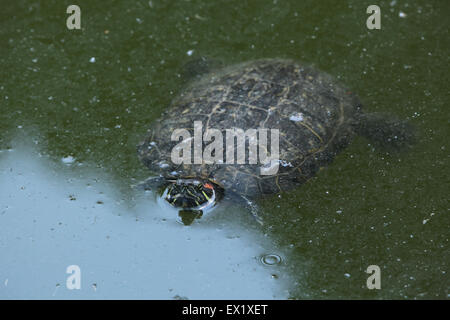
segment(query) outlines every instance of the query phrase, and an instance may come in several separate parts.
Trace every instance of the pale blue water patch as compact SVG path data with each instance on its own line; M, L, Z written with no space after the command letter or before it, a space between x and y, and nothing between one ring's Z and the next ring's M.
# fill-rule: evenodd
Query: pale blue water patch
M79 163L75 156L62 158L59 164L31 149L1 150L0 159L0 299L84 299L100 298L169 299L182 297L192 299L284 299L289 296L289 279L286 261L273 265L260 263L263 256L273 254L284 256L265 236L250 226L254 221L245 217L235 222L224 219L227 211L187 227L178 223L171 212L164 211L147 195L137 194L132 203L122 200L118 191L108 180L107 176L84 163ZM66 288L66 268L71 265L78 265L81 271L81 290Z

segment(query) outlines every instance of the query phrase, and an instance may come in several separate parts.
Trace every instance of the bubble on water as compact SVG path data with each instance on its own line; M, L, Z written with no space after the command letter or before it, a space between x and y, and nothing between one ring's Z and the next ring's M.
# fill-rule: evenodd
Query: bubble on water
M279 162L281 166L286 167L294 167L291 162L289 162L285 160L281 160L277 161Z
M289 119L290 120L296 122L303 121L304 118L302 113L296 113L292 115L291 115Z
M68 156L61 158L61 161L65 164L71 164L75 162L76 161L76 157L75 159L74 157L69 155L70 156Z
M271 266L279 264L282 260L280 256L275 254L266 254L268 255L263 255L261 258L261 262L265 265Z

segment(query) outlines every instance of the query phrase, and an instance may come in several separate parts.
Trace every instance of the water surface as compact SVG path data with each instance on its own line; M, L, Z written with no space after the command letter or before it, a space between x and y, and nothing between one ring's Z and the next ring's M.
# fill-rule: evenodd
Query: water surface
M3 7L0 16L0 168L0 251L0 298L84 298L107 297L152 298L186 297L191 298L380 298L423 299L448 297L449 231L449 116L448 67L449 38L446 1L378 1L382 14L381 30L366 29L367 1L154 1L78 1L82 14L82 31L68 31L65 25L67 1L34 1L18 1ZM137 159L135 147L152 121L159 116L183 85L182 64L203 54L227 64L266 57L292 58L314 65L340 79L359 94L366 110L390 113L410 121L417 128L418 141L410 151L389 153L359 137L327 168L302 187L261 201L266 226L256 227L240 208L225 208L187 229L180 225L168 213L159 209L153 200L132 190L129 186L150 175ZM70 264L79 264L83 271L83 290L66 290L64 269ZM368 265L379 265L382 273L382 290L367 290ZM263 254L282 255L282 263L270 268L259 260Z

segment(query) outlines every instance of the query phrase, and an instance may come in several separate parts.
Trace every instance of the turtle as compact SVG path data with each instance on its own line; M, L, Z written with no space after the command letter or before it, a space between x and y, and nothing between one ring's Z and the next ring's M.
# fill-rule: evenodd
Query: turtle
M364 113L359 97L327 73L307 64L290 59L266 58L211 69L203 58L198 69L203 72L195 75L180 93L150 126L144 138L137 148L139 160L154 174L138 186L146 190L152 190L171 206L178 210L183 223L189 224L220 202L232 201L245 205L259 223L263 224L256 201L262 197L292 190L312 178L319 170L332 162L336 155L344 149L356 135L361 135L377 143L399 149L411 142L413 134L408 122L388 114ZM255 137L246 134L249 129L259 130L256 138L260 138L264 128L278 134L278 158L271 160L270 165L276 164L277 170L272 174L262 174L262 169L267 167L267 163L250 162L250 148L245 149L245 162L227 161L227 158L236 159L237 149L221 158L219 150L214 149L211 155L220 155L214 161L203 159L192 162L192 154L187 154L184 162L173 161L173 152L179 152L180 140L173 137L175 130L182 130L189 137L182 140L192 147L192 135L195 141L195 122L202 124L198 136L203 137L213 129L224 134L216 138L224 144L229 130L240 128L244 134L245 145L250 146ZM213 140L196 142L202 153ZM271 140L265 146L268 151L275 143Z

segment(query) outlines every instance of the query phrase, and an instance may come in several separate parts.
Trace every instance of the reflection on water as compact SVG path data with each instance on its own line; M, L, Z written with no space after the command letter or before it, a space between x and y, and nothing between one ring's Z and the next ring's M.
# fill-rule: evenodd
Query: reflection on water
M144 194L137 194L132 204L121 199L121 195L108 182L108 178L73 159L68 162L66 157L58 165L28 149L23 150L11 149L0 153L0 254L3 263L0 272L0 298L56 298L61 299L94 298L152 298L165 299L185 297L191 299L201 298L284 299L288 297L287 275L280 266L262 264L260 258L277 250L272 244L253 229L250 224L247 228L245 217L238 222L241 226L227 219L227 213L218 214L216 220L211 216L199 223L186 227L177 222L172 212L161 208ZM81 271L81 290L66 289L66 268L71 265L78 265Z

